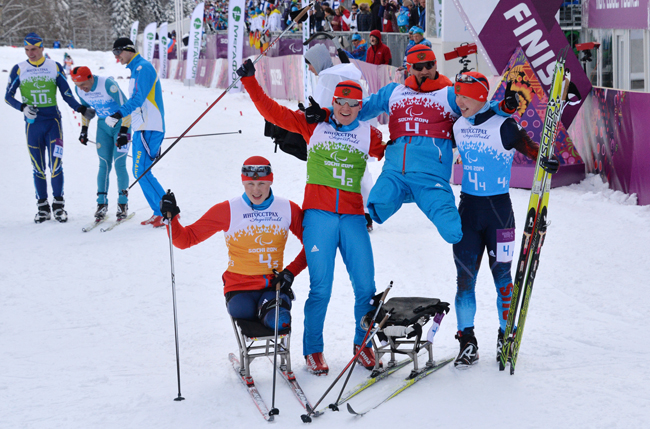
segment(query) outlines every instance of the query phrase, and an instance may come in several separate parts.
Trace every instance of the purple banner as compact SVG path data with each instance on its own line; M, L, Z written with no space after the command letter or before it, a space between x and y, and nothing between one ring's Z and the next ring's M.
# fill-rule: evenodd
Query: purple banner
M571 129L575 144L582 155L588 172L600 174L609 184L610 188L631 194L636 192L639 205L650 205L650 146L646 141L650 133L650 93L628 92L609 89L594 88L591 95L586 100Z
M497 70L503 70L517 47L522 47L544 91L548 94L551 83L556 58L561 49L568 46L568 42L559 25L554 25L551 30L547 29L547 20L538 14L532 0L500 0L496 7L479 35L480 40ZM571 81L575 84L583 99L587 96L591 88L591 84L576 56L570 50L566 60L566 67L571 73ZM580 108L581 104L566 107L562 120L565 126L569 126ZM534 3L542 3L538 0Z
M649 26L648 22L649 4L649 0L585 0L583 4L585 26L591 28L618 29L647 29Z

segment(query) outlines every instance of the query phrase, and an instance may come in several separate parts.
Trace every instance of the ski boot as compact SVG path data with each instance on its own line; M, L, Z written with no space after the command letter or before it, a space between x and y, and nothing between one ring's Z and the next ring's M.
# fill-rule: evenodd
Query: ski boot
M324 376L328 374L329 368L325 360L324 356L322 352L314 353L305 356L308 373L309 372L318 376Z
M472 327L462 331L458 331L455 337L460 343L460 351L454 363L454 367L461 369L466 368L476 363L479 358L477 341Z
M108 204L97 204L97 209L94 215L96 220L96 221L103 220L105 217L107 212Z
M496 348L496 353L497 351L496 358L497 362L499 362L502 351L504 344L504 331L499 328L498 331L497 343Z
M361 365L365 368L371 371L375 369L376 363L376 358L373 349L369 346L365 346L357 358L357 363ZM355 356L358 351L359 351L360 345L354 344L354 351ZM382 367L382 363L380 361L379 365L380 369Z
M51 211L50 206L47 199L39 199L37 202L38 213L35 215L34 222L37 223L41 223L47 220L51 220Z
M153 228L160 228L165 226L164 219L162 216L156 216L154 221L151 224Z
M54 200L52 204L52 209L54 217L58 222L63 223L67 222L68 218L67 212L64 209L65 202L63 196L58 197L54 197Z
M126 204L118 204L117 213L116 212L117 221L120 221L126 218L128 214L128 204L124 203Z

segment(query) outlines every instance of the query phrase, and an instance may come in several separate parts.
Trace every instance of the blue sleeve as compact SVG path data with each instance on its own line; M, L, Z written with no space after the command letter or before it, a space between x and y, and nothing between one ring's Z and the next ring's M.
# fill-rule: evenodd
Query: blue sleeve
M63 68L59 63L56 63L57 69L57 73L56 84L65 102L75 111L81 106L74 97L68 84L67 80L65 76L62 72Z
M15 99L15 94L20 84L20 80L18 72L20 66L16 65L12 69L10 73L5 96L5 100L7 104L20 111L22 106L22 102Z
M447 90L448 90L447 99L448 97L448 102L451 108L454 112L460 116L462 116L462 115L461 111L456 102L456 96L454 88L454 86L450 86Z
M382 88L376 93L371 95L363 100L363 105L358 117L359 120L364 121L372 119L383 113L389 113L389 103L390 97L395 89L400 84L394 83L390 83Z
M157 77L155 69L150 65L147 66L143 65L141 69L137 74L131 97L119 110L123 117L129 115L137 108L142 106L146 98L151 91L155 84Z

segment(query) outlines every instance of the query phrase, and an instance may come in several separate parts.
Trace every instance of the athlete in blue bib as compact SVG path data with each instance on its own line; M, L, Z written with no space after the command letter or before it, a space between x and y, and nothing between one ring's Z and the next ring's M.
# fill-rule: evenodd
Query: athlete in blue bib
M38 210L34 222L40 223L50 219L53 211L56 221L66 222L68 217L64 207L63 186L64 182L62 165L63 145L63 137L60 112L57 106L56 92L58 88L65 102L73 109L91 120L95 114L94 110L78 103L72 95L61 65L44 57L43 39L35 33L29 33L24 40L25 53L29 59L14 66L11 71L5 97L7 103L24 114L25 119L27 143L33 170ZM51 210L48 201L46 174L46 156L49 161L53 199ZM21 101L14 98L18 88L21 93Z
M478 347L474 332L474 318L476 311L475 284L484 251L487 247L490 267L497 291L497 307L500 324L497 345L497 361L502 346L512 290L511 262L515 251L515 223L509 192L510 175L515 149L532 159L536 159L539 147L513 119L497 115L488 102L489 84L485 76L477 72L467 72L457 76L454 86L456 101L462 115L453 125L453 133L463 164L462 190L458 209L462 226L462 239L453 245L454 258L457 269L457 292L455 301L458 329L456 337L460 342L460 351L455 363L455 367L465 367L478 362ZM551 173L556 172L560 164L557 159L544 159L541 166Z
M97 209L95 213L95 219L103 219L106 215L108 207L108 200L107 193L109 185L109 177L111 169L114 163L117 177L118 200L117 215L118 220L126 218L128 210L128 199L124 191L128 186L129 178L126 166L126 162L129 146L130 116L128 115L118 121L119 126L111 128L106 125L105 118L116 112L128 100L113 78L93 75L88 67L83 66L71 69L71 77L76 86L75 90L83 105L94 108L98 116L96 138L96 147L99 160L99 170L97 178ZM82 117L82 127L79 139L82 144L86 145L88 141L88 126L90 121Z

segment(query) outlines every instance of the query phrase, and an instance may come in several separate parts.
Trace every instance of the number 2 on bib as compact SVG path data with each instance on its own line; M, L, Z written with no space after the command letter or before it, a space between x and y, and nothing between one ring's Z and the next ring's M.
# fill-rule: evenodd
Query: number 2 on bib
M337 176L337 168L333 168L333 177L341 180L341 185L344 186L350 186L350 188L353 184L353 179L351 178L347 178L346 180L345 173L345 169L341 168L341 174Z

